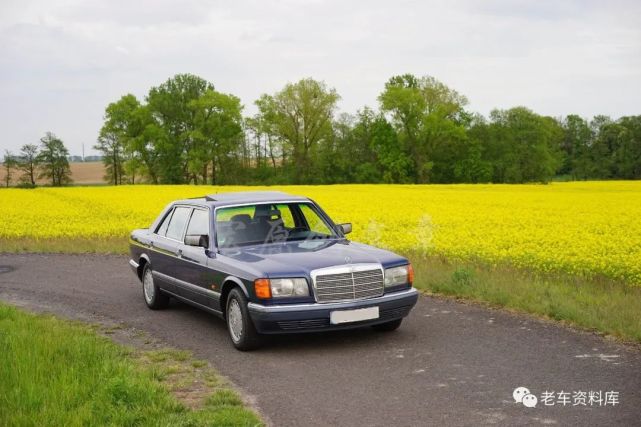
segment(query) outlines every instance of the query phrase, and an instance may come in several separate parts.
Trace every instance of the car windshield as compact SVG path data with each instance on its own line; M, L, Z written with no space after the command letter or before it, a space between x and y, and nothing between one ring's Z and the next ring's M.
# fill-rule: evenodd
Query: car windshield
M218 247L224 248L247 245L313 239L328 239L338 237L332 227L312 203L276 203L272 204L263 204L238 206L218 208L216 212L216 235Z

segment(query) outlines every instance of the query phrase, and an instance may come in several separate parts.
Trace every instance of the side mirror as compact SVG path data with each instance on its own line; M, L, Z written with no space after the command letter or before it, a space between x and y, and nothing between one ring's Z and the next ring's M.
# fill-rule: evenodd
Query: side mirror
M339 226L344 234L348 234L352 232L352 224L350 223L342 223L344 224L339 224Z
M186 235L184 241L185 245L191 246L202 247L207 249L209 246L209 240L207 235Z

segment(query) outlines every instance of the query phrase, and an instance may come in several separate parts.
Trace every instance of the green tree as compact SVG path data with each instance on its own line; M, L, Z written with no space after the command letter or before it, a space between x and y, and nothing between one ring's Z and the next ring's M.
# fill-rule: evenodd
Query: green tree
M106 172L104 179L113 185L121 185L124 177L123 156L124 147L122 141L116 133L103 130L100 133L97 144L93 147L102 153L102 159L105 166Z
M411 183L414 179L414 163L409 153L404 150L399 140L399 136L395 129L381 113L372 118L371 125L371 133L372 137L370 147L375 154L382 171L382 180L387 183Z
M354 117L345 113L339 116L332 124L333 131L331 137L328 137L317 149L313 161L315 168L314 177L307 182L322 183L364 182L362 178L357 177L358 173L357 168L363 168L367 167L366 160L356 146L354 130Z
M629 179L641 179L641 116L630 116L623 117L618 120L619 125L623 128L619 134L619 143L614 156L616 164L616 174L618 178Z
M257 103L261 119L266 121L285 145L285 150L291 152L294 172L294 182L298 183L310 181L313 176L312 165L312 157L316 155L318 146L328 141L332 136L332 120L339 97L335 90L329 88L322 82L307 78L295 83L288 83L282 90L271 96L263 95Z
M43 178L50 179L52 186L61 186L71 182L71 172L68 160L69 153L62 140L57 137L52 132L47 132L41 140L41 148L38 157L38 162L41 166L42 170L38 178Z
M126 178L125 169L135 174L140 163L139 156L136 152L137 146L133 140L140 137L144 129L144 125L140 123L140 116L137 111L142 107L134 95L127 94L115 102L109 104L105 110L104 123L100 131L97 143L94 148L101 152L106 169L105 179L113 185L121 185ZM125 164L131 162L130 166Z
M22 175L20 181L25 184L35 187L36 183L35 182L37 171L39 165L38 146L34 144L26 144L21 147L20 154L18 160L18 168L22 171Z
M265 140L264 144L274 169L279 165L287 164L287 153L285 147L285 143L278 130L278 116L274 97L264 94L254 102L260 112L250 119L248 123L253 131Z
M540 116L525 107L517 107L507 110L493 110L490 116L491 120L488 135L488 157L494 159L493 182L519 183L533 181L548 182L555 174L561 163L561 155L557 149L563 137L563 130L554 119Z
M616 126L613 127L614 122L610 117L602 115L597 115L590 121L590 128L592 132L592 139L587 157L589 169L587 173L588 178L607 179L612 177L613 161L612 155L616 132Z
M194 137L196 129L195 120L196 111L191 103L202 97L208 90L214 90L214 85L197 76L190 74L179 74L157 87L152 88L147 97L148 108L156 125L152 132L156 138L153 144L158 157L160 180L164 183L170 183L177 184L186 182L190 175L189 166L190 160L189 153L194 143Z
M495 153L491 152L491 132L487 121L480 113L472 116L467 132L467 141L466 146L467 152L467 156L456 165L457 174L460 182L484 183L493 181L494 165L497 159Z
M161 164L160 160L162 147L166 145L167 134L159 124L153 119L151 111L147 105L142 105L132 112L130 138L125 150L128 159L126 163L126 170L128 167L131 171L134 167L142 175L146 175L151 183L158 184L160 180L160 177L164 175L161 170Z
M374 148L374 141L377 136L378 127L376 122L381 118L385 118L368 107L365 107L358 112L353 120L354 122L348 134L349 138L344 138L348 142L338 155L347 161L350 173L346 177L348 182L357 182L361 183L374 182L381 182L383 179L384 170Z
M5 150L3 162L3 166L5 170L5 174L4 178L6 187L8 188L12 182L13 174L14 169L17 167L18 163L17 159L15 157L9 150Z
M591 177L605 179L636 179L641 178L641 116L623 117L616 121L612 121L602 116L596 116L591 125L595 133L594 142L590 148L591 160L593 166Z
M559 171L560 174L568 174L574 179L586 179L589 175L591 167L590 156L589 152L592 139L592 132L588 123L586 120L577 115L568 115L561 123L564 135L561 144L561 149L563 153L563 161Z
M390 114L392 122L398 133L401 144L414 161L414 178L417 183L429 182L433 174L434 161L433 156L444 149L443 145L460 144L465 138L465 129L463 124L464 112L464 107L467 103L467 99L454 90L430 76L419 78L409 74L392 77L386 84L384 91L380 94L379 99L382 111Z
M195 183L198 183L198 176L202 177L203 184L207 181L209 165L211 167L211 183L214 185L218 183L219 172L224 168L230 158L237 150L243 133L241 112L242 108L239 98L210 89L200 97L191 101L190 106L193 113L193 129L190 136L192 143L188 156L188 169Z

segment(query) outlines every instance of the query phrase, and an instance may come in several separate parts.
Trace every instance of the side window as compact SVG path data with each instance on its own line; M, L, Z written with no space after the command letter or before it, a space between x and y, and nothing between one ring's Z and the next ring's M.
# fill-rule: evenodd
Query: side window
M282 220L285 227L291 229L295 227L295 222L289 205L284 204L280 204L275 206L276 210L280 211Z
M209 235L209 212L205 210L195 209L191 217L187 230L186 235Z
M168 226L166 233L166 237L177 240L182 240L183 236L183 232L189 218L192 208L184 207L176 207L173 214Z
M163 221L156 231L156 234L163 236L165 236L168 226L169 223L173 213L173 209L169 211L169 212L165 217Z
M334 234L329 227L321 218L315 211L312 207L306 204L301 204L300 206L301 212L305 218L310 230L316 233L323 235L331 236Z

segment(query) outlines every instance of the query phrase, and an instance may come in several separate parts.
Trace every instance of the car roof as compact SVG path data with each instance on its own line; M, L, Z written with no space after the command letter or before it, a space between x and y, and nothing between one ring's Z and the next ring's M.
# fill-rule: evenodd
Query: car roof
M174 203L182 203L191 204L195 203L212 205L216 207L229 205L244 204L272 202L297 201L305 202L311 200L306 197L294 195L278 191L249 191L245 192L230 192L218 193L200 197L177 201Z

